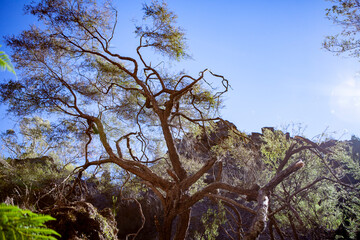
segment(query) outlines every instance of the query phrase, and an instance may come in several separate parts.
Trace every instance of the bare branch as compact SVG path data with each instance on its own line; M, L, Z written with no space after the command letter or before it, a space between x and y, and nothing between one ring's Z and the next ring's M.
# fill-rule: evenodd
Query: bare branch
M257 213L254 210L249 208L244 205L239 203L232 199L219 195L211 193L205 194L206 197L209 197L218 199L230 204L248 212L255 215Z
M292 164L284 170L275 175L269 182L268 184L267 184L262 188L264 192L269 192L273 189L286 178L290 175L298 170L304 166L304 164L302 160L300 160Z

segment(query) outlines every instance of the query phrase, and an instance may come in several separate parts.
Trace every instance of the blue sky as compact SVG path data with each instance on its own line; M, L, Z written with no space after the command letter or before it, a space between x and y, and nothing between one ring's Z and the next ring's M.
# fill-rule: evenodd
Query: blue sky
M280 127L294 123L300 123L306 128L305 135L311 138L327 129L329 133L336 131L335 137L349 138L353 134L360 136L360 66L358 60L345 56L335 56L321 47L324 36L339 32L341 28L325 18L325 9L331 4L324 0L272 0L245 1L227 0L199 0L195 1L185 0L169 0L168 5L178 16L178 24L186 31L190 53L194 59L176 63L181 68L196 76L198 72L206 68L223 75L231 82L232 90L226 95L225 108L222 112L222 117L236 124L237 128L248 133L260 131L261 127L268 126ZM137 42L133 33L136 19L141 20L141 8L144 1L136 0L119 1L119 21L118 37L114 45L122 53L134 55ZM22 14L23 3L31 1L19 0L0 0L0 36L18 34L22 30L27 29L29 24L36 24L36 19ZM7 115L0 118L0 131L11 128L14 124ZM11 77L10 73L0 72L0 80ZM0 38L1 50L11 53ZM4 113L5 106L1 106L1 113Z

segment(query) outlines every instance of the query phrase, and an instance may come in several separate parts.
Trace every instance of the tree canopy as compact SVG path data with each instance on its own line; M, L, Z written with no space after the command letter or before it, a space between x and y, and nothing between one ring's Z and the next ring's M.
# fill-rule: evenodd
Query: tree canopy
M323 44L324 48L338 54L347 52L350 56L359 57L360 53L359 26L360 26L359 17L360 3L356 0L330 0L334 5L330 8L326 9L326 16L335 23L343 27L342 31L339 33L331 36L327 36Z

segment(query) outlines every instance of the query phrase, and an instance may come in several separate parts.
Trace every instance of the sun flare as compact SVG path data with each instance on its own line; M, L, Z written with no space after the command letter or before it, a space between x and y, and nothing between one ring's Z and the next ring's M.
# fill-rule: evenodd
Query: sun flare
M360 122L360 74L355 77L347 80L337 85L332 89L331 96L330 104L331 108L331 113L335 115L336 117L340 118L344 121L349 122Z

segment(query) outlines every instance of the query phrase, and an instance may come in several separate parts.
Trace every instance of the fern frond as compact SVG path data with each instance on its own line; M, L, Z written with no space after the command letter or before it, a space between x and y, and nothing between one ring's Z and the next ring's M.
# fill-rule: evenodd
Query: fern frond
M22 232L24 236L27 236L32 238L33 239L56 239L56 238L51 236L51 235L60 236L58 237L62 236L55 231L51 229L43 228L25 228L27 229L22 229Z
M15 75L16 75L15 70L12 64L10 59L7 54L6 55L4 51L0 51L0 69L3 70L7 70L11 72ZM1 44L0 46L1 48Z
M57 232L51 229L46 228L44 223L47 221L54 220L56 219L48 215L43 215L34 213L28 210L23 210L15 206L8 205L4 204L0 204L0 240L11 239L17 240L24 239L41 239L56 240L55 236L61 236Z

